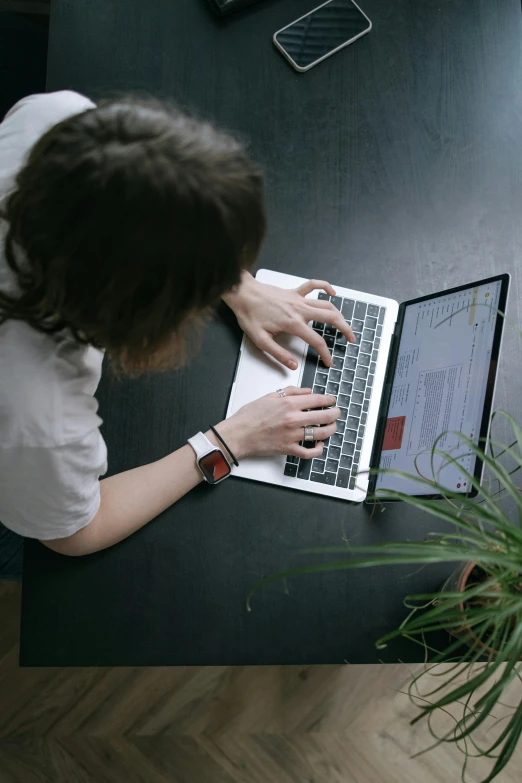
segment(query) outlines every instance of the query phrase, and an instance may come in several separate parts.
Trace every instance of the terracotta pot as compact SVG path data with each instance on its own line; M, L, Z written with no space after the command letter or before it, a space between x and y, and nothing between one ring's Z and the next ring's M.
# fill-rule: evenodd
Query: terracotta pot
M469 577L477 565L472 562L466 562L457 568L446 581L441 588L441 592L450 592L459 591L464 593ZM448 629L449 633L457 638L462 638L465 644L470 646L469 635L471 632L470 628L463 625L462 629ZM472 637L485 652L496 654L498 651L487 646L480 642L473 633ZM463 614L465 613L464 601L458 606Z

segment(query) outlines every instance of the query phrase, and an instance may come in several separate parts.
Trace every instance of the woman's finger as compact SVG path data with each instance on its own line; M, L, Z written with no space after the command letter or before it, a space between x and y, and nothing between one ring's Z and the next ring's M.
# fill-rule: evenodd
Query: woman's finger
M335 405L336 399L334 396L327 394L309 394L307 397L300 398L296 403L297 407L302 411L312 410L312 409L329 407ZM317 414L313 413L314 417Z
M297 369L298 365L297 361L291 353L279 345L274 339L272 335L266 333L258 339L256 341L257 346L262 350L282 364L292 370Z
M325 410L314 410L313 414L310 412L304 412L299 415L298 426L301 428L307 426L328 425L335 421L340 417L341 413L340 409L336 407L332 407Z
M332 436L336 431L336 425L335 423L336 422L322 426L313 426L314 434L314 441L321 441L326 439ZM303 440L304 436L303 427L299 427L294 434L295 440Z
M326 292L329 296L335 296L335 289L326 281L312 279L299 286L295 291L302 296L305 296L315 290L322 290Z
M307 459L310 459L319 457L323 454L324 446L323 441L318 441L315 447L311 448L306 448L301 446L297 443L293 444L287 449L286 448L285 453L291 455Z
M346 321L340 311L328 302L320 303L328 306L324 308L315 306L311 304L307 309L306 316L307 320L312 320L317 322L330 324L336 327L346 338L350 342L354 342L355 338L352 328Z
M293 331L294 334L302 339L316 350L324 364L329 368L332 364L331 355L328 347L323 337L313 330L311 327L304 323L297 323Z
M312 389L310 388L301 388L293 386L282 387L282 391L284 391L284 396L287 397L305 395L311 395ZM271 393L266 396L273 397L281 397L278 391Z

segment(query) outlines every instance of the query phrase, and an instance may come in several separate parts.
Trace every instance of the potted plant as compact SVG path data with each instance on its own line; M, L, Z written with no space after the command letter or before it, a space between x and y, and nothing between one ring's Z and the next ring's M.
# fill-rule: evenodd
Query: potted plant
M496 718L495 707L504 706L503 695L514 680L522 681L522 495L515 478L522 465L522 430L511 416L504 414L514 432L514 441L499 447L490 437L487 449L479 448L462 435L471 452L484 461L488 475L481 488L472 474L467 473L467 480L481 492L477 498L470 499L446 490L437 480L437 474L429 480L434 492L444 495L445 501L432 501L395 492L386 495L451 523L455 531L448 534L431 534L423 541L394 542L368 547L334 547L312 551L341 556L330 563L307 565L265 578L253 588L251 595L267 582L322 570L363 568L386 564L428 564L454 561L459 566L438 593L406 596L404 602L409 612L399 627L376 641L377 648L382 649L394 638L401 636L421 643L429 660L410 684L408 693L420 711L411 724L426 718L435 742L431 747L448 742L455 743L463 752L462 780L466 781L468 762L473 755L492 759L491 771L482 783L492 782L511 759L522 733L522 699L504 715L496 736L483 739L485 721ZM440 735L433 729L431 719L437 711L451 709L455 722L450 731ZM442 629L450 632L448 647L441 651L430 647L429 634ZM421 695L420 688L424 677L436 683ZM435 444L433 452L449 462L455 461L451 455L438 450ZM414 480L427 481L419 474Z

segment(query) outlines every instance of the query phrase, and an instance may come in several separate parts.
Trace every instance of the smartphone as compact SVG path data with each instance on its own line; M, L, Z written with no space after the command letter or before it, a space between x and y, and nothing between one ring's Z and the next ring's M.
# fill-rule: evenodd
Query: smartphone
M371 21L353 0L329 0L275 33L273 39L275 45L298 72L305 72L326 58L350 44L370 31L372 27Z

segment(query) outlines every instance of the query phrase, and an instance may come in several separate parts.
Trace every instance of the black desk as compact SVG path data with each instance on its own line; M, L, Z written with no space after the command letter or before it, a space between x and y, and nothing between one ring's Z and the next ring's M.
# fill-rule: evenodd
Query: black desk
M54 0L51 24L48 88L74 88L96 98L109 91L137 89L172 98L250 139L252 153L266 171L270 231L261 264L403 299L507 270L514 275L510 311L516 320L519 300L522 193L521 17L519 0L475 0L470 4L444 0L364 0L364 7L375 25L371 34L305 75L296 74L271 45L272 32L313 6L311 0L268 1L221 24L211 16L203 0L170 0L72 3ZM63 558L30 541L26 547L21 646L22 665L286 664L378 661L373 641L404 618L403 595L436 589L451 567L439 567L415 573L393 568L303 577L290 583L288 595L280 582L256 596L251 615L244 608L248 590L259 577L296 562L296 549L342 542L343 532L358 544L410 537L419 539L441 524L408 508L391 506L371 520L365 507L232 479L215 490L202 486L145 528L113 549L81 559ZM227 319L213 324L191 369L136 381L113 382L105 375L99 393L112 473L160 458L183 443L188 435L223 417L240 339L239 330ZM521 417L519 343L514 329L507 329L496 404ZM388 649L384 660L415 660L423 657L420 648L398 644Z

